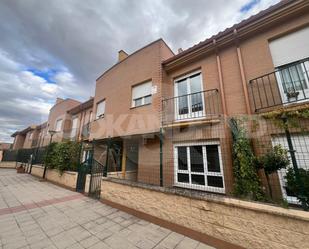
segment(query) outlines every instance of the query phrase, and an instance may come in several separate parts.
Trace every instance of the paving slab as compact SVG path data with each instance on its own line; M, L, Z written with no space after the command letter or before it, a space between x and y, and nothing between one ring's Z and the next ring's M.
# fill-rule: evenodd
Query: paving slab
M162 227L141 219L119 210L106 205L100 202L77 193L38 179L28 174L17 174L14 169L0 169L0 249L21 249L25 248L34 249L78 249L82 248L97 249L150 249L154 248L159 249L186 248L191 249L212 249L214 248Z

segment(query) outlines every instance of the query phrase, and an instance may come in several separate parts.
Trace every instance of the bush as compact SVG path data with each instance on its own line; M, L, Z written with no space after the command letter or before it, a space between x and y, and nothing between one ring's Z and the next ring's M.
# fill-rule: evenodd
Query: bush
M258 177L257 172L255 165L255 157L252 151L250 141L247 137L247 133L245 129L240 126L239 121L233 118L229 123L232 132L233 142L233 162L234 186L234 194L239 197L256 200L264 200L264 194Z
M58 171L62 173L62 172L67 170L76 171L80 162L79 158L80 156L80 151L81 147L79 143L75 142L67 141L69 142L53 143L48 146L48 147L45 159L45 160L46 165L48 168L60 170Z
M288 155L288 151L285 149L280 145L276 145L264 155L260 157L255 159L255 164L258 169L264 169L264 171L266 176L268 187L270 194L271 199L272 197L272 190L270 182L269 175L283 168L286 168L290 163Z
M267 175L269 175L283 168L286 168L290 163L288 155L288 151L285 149L280 145L276 145L269 151L266 154L259 158L260 164L260 165L264 170Z
M309 170L301 169L303 168L298 169L299 173L299 181L297 178L294 170L291 166L287 171L286 177L287 183L287 190L289 193L289 195L296 196L298 200L308 207L309 207Z

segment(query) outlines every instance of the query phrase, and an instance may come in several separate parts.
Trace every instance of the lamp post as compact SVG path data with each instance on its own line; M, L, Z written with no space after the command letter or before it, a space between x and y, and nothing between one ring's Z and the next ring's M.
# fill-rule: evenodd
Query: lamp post
M56 131L52 130L47 131L49 132L50 136L50 140L49 145L52 143L52 139L53 137L56 133ZM43 179L45 179L46 172L47 166L45 161L44 165L45 164L44 166ZM47 151L46 157L47 159L49 152L49 148Z

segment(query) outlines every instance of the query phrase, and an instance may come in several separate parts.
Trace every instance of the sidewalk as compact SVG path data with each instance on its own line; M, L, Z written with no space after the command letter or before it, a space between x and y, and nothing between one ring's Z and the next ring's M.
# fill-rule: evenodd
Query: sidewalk
M37 179L27 174L16 174L16 170L6 169L0 169L0 248L6 249L29 248L89 248L93 249L97 248L130 249L148 249L152 248L161 249L177 248L190 249L207 249L214 248L203 244L184 236L135 217L77 193L59 187L47 182L41 182Z

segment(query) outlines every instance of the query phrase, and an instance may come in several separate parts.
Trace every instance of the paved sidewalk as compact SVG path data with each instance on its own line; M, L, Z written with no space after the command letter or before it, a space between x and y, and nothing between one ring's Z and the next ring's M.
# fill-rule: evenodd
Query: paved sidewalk
M6 249L29 248L80 248L103 249L107 248L120 249L146 249L150 248L163 249L174 248L181 249L209 249L214 247L208 246L169 230L135 217L77 193L64 189L47 182L41 182L37 179L27 174L16 174L15 170L5 169L0 169L0 248Z

